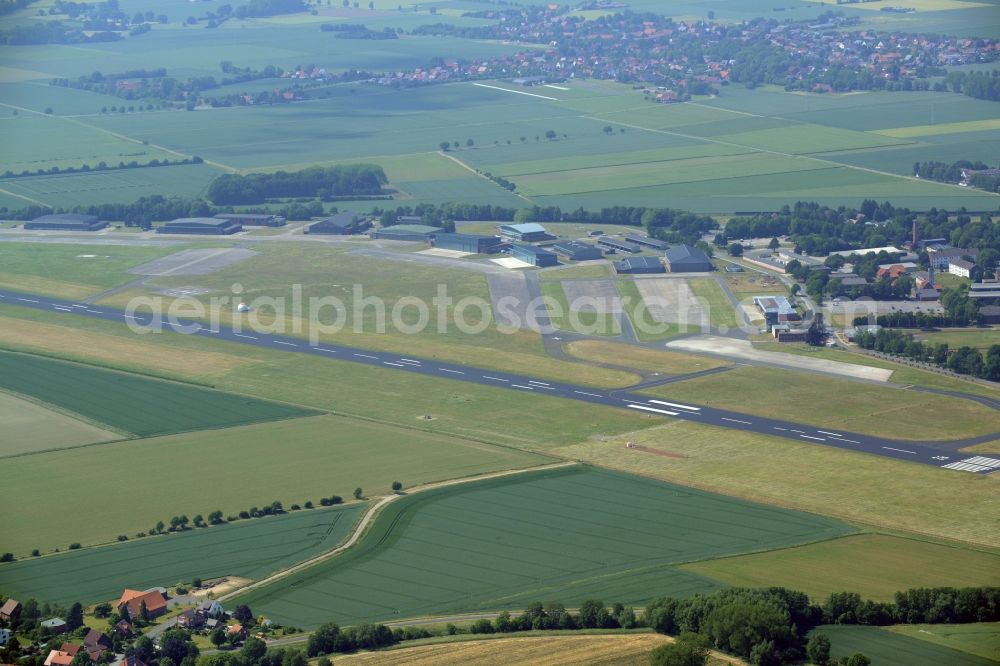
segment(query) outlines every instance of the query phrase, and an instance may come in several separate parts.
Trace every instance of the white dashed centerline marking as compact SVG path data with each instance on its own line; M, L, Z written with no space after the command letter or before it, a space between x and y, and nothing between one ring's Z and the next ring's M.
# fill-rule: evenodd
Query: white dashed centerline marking
M545 382L542 382L533 380L529 380L528 383L530 384L542 386L549 386L549 384Z
M721 417L721 421L722 420L743 424L748 425L752 425L752 422L741 420L725 417Z
M593 397L604 397L602 395L576 390L574 390L574 393Z
M629 404L628 407L630 408L656 413L666 415L675 416L679 413L650 407L643 405Z
M773 427L773 429L780 431L785 431L789 430L787 428L777 427Z
M354 356L358 357L367 358L371 359L378 360L377 357L369 355L357 353L354 353Z
M327 353L337 353L336 351L331 349L315 347L314 350Z
M836 433L819 430L816 431L819 433L824 434L830 436L840 438L838 437L842 437L842 435Z
M257 337L244 334L236 333L232 334L236 337L242 338L246 339L257 340Z
M403 364L391 362L383 361L383 364L392 366L401 367L405 367Z
M411 364L420 365L420 361L413 360L411 359L402 358L398 360L401 361L399 362Z
M279 344L281 345L294 347L298 347L298 345L293 343L282 341L275 340L273 344Z
M450 373L464 375L465 373L461 371L454 370L445 368L438 368L439 371L448 372Z
M17 298L18 301L33 303L37 304L41 302L40 301L32 299L22 298Z
M886 450L889 450L899 452L916 455L916 452L912 451L895 448L891 447L883 446L882 448Z
M533 387L521 385L513 384L511 384L512 387L530 390L534 390Z
M799 434L805 434L805 431L798 430L794 429L792 429L789 431Z
M860 444L860 442L853 440L841 438L837 440L840 442L845 442L857 444Z
M800 437L812 440L819 441L827 441L823 438L815 437L807 435L802 434Z
M484 374L483 378L485 379L502 382L509 382L509 380L501 378L499 378L491 376L485 376Z

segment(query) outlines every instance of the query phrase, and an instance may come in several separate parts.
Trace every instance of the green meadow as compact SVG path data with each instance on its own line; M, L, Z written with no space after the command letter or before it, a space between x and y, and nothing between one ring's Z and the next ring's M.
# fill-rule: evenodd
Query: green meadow
M997 662L967 652L926 641L893 631L889 628L864 626L822 625L810 632L827 635L831 642L831 657L838 659L851 656L854 652L859 652L870 658L872 666L892 666L903 663L909 666L940 666L944 664L951 666L986 666Z

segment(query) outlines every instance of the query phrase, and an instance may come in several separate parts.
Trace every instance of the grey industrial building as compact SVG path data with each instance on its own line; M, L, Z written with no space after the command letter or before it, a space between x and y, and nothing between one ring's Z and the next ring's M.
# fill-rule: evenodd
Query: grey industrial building
M552 248L557 254L568 260L575 261L582 261L600 259L603 257L602 251L593 245L577 241L564 241L554 245Z
M273 214L239 213L222 213L214 216L216 218L228 220L238 223L244 226L255 226L278 227L285 226L287 222L285 217Z
M502 241L499 237L495 236L454 233L438 233L433 236L432 242L434 247L463 252L479 254L492 254L500 252Z
M426 225L416 224L398 224L392 226L380 228L371 232L371 237L375 239L407 241L421 241L426 242L434 235L441 232L441 228Z
M521 224L509 224L500 226L500 233L506 239L517 242L534 242L554 239L541 224L534 223L525 223Z
M662 262L657 257L628 257L614 263L614 267L617 273L622 274L654 274L665 273L666 270Z
M713 266L708 256L701 249L687 245L677 245L669 249L665 254L664 260L670 272L705 272L713 270Z
M753 302L764 316L766 321L767 327L770 330L777 326L783 326L789 329L789 322L794 322L801 321L801 317L785 296L775 295L777 296L757 296L753 298Z
M98 217L93 215L75 214L64 213L43 215L24 224L24 229L29 230L83 231L96 231L106 227L108 223L100 221Z
M361 233L371 227L371 221L366 217L360 216L352 212L340 212L308 226L304 233L311 234L348 235Z
M230 235L242 231L242 225L235 221L224 219L200 217L193 218L180 218L167 222L156 229L157 233L172 234L223 235Z
M534 246L526 245L512 245L510 253L512 257L519 260L532 265L542 267L558 265L558 258L556 254L546 249Z
M627 241L643 246L662 251L664 251L669 248L669 244L665 242L642 235L638 234L630 234L625 237Z
M618 239L608 236L603 236L597 241L598 245L618 251L622 251L635 254L641 252L642 248L637 244Z

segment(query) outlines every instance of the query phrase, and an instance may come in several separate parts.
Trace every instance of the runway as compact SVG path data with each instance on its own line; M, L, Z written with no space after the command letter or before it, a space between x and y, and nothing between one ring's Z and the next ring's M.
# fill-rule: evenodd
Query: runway
M526 392L629 410L652 417L679 419L721 427L781 437L802 443L818 444L972 473L987 474L1000 468L1000 456L967 454L958 451L962 447L1000 439L1000 432L975 438L945 442L922 442L879 438L830 427L822 429L816 427L677 401L665 401L623 389L600 389L397 354L324 343L313 346L301 338L265 334L222 327L214 330L203 325L185 322L174 328L164 320L163 329L176 334L194 334L241 344L293 353L301 353L435 377L469 382L514 391ZM124 324L131 318L135 325L149 326L153 315L130 315L116 309L8 291L0 291L0 303L92 318ZM194 330L181 333L181 325Z

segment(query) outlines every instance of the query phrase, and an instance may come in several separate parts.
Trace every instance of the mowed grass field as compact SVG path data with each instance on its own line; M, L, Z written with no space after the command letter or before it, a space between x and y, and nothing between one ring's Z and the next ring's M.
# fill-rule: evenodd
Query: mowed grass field
M723 367L729 364L714 358L689 355L680 353L644 348L612 342L593 340L581 340L568 343L565 347L569 353L580 358L603 363L639 369L645 372L656 372L671 375L685 374Z
M109 431L22 398L0 391L0 420L3 424L4 435L0 445L0 458L8 456L68 446L76 446L122 438L121 434Z
M466 640L405 647L397 649L338 656L338 662L352 666L430 666L443 663L473 663L482 666L504 666L511 664L546 666L586 665L591 666L646 666L650 652L660 645L670 642L670 638L661 634L649 633L590 635L571 635L567 633L561 635L525 637L486 636L479 640Z
M758 505L632 476L582 467L525 474L420 493L388 505L357 547L340 556L233 599L281 622L309 627L330 620L349 625L362 621L498 608L520 608L534 600L559 600L570 606L590 597L638 604L664 594L682 596L714 589L706 579L671 568L669 564L729 552L760 550L846 534L852 528L829 519Z
M871 661L872 666L893 666L904 663L908 666L986 666L997 662L972 654L903 635L882 627L849 626L845 625L822 625L810 632L828 635L831 642L831 656L837 659L848 657L857 651L865 654Z
M146 589L155 586L169 587L177 583L188 583L196 577L206 580L226 576L257 579L336 547L351 533L367 504L356 503L340 507L297 511L284 515L238 521L233 523L132 540L124 543L61 553L40 558L26 559L0 567L0 585L9 596L31 597L65 605L78 601L86 605L119 597L123 588Z
M117 535L148 531L156 522L177 515L206 515L217 508L230 515L278 500L287 506L336 494L349 499L357 486L370 495L389 494L391 482L398 480L407 486L513 468L526 468L553 461L549 457L448 436L336 416L322 416L65 450L7 459L0 469L0 484L23 499L17 506L7 502L0 509L0 520L6 526L0 547L21 556L37 547L47 552L75 541L89 545L114 540ZM142 492L129 493L118 502L119 483L113 480L129 480L125 485L141 484ZM92 520L93 513L99 505L101 521Z
M938 587L995 586L1000 584L1000 553L957 547L881 534L866 534L841 538L787 549L688 564L682 569L735 586L752 587L782 586L807 593L815 601L819 602L836 592L850 591L859 593L865 598L890 602L896 592L914 587Z
M41 243L0 243L0 287L17 291L38 293L73 299L82 299L123 284L138 277L128 273L129 269L183 249L183 247L135 246Z
M207 428L214 428L315 414L313 410L199 387L25 354L0 351L0 389L22 394L122 432L142 437Z
M720 375L698 378L679 384L646 389L644 393L669 399L674 398L747 413L896 439L933 440L953 440L1000 431L1000 414L989 408L967 400L891 388L841 379L760 367L742 367Z
M682 483L731 496L827 515L852 522L951 540L964 544L1000 549L1000 527L987 520L965 520L963 516L988 516L994 514L999 478L957 472L834 448L680 421L666 423L650 416L643 430L551 449L555 455L670 482ZM651 452L624 446L629 441L655 450ZM914 572L914 580L920 580L920 570ZM851 566L850 559L841 568Z

